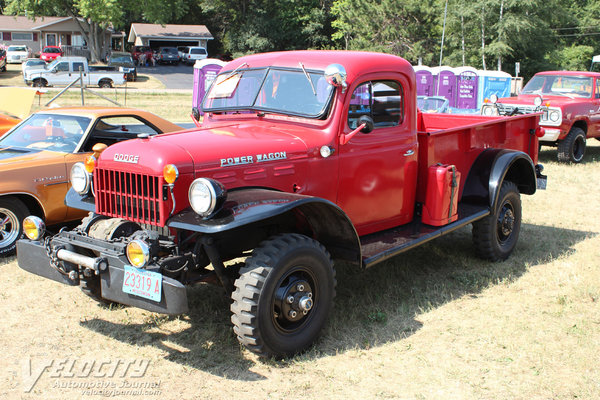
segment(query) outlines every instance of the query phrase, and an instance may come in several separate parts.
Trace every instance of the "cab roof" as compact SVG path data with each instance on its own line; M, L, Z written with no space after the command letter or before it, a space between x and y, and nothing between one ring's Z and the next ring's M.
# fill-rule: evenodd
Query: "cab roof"
M568 71L564 70L562 71L545 71L536 73L535 75L553 75L574 76L583 76L600 78L600 73L585 71Z

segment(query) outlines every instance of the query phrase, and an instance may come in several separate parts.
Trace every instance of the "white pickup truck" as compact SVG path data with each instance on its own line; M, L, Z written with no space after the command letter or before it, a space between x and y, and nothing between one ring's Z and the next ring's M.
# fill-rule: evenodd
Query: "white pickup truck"
M67 86L80 77L80 67L85 85L96 85L102 88L109 88L115 85L123 85L126 80L126 71L119 68L102 66L89 66L86 57L60 57L50 64L42 67L29 69L24 72L24 79L27 85L31 85L40 87L49 86Z

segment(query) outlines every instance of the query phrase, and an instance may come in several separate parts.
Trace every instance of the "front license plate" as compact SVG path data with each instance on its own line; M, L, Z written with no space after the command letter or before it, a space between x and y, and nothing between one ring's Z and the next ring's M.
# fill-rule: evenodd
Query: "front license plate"
M545 190L547 186L547 180L546 176L542 176L544 177L538 177L537 180L537 188L543 190Z
M128 293L155 301L159 303L161 299L162 283L162 274L145 270L126 265L124 268L124 277L122 289L123 293Z

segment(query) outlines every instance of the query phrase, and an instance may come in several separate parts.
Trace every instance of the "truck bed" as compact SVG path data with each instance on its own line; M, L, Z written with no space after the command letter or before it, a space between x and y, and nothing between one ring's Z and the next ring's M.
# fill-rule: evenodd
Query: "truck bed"
M530 155L534 163L537 163L538 143L533 132L537 126L538 114L519 115L508 117L493 117L473 115L418 113L417 125L419 148L419 171L417 193L417 202L424 202L428 167L438 163L455 165L462 176L460 183L459 200L470 169L479 154L486 148L514 149L522 151Z

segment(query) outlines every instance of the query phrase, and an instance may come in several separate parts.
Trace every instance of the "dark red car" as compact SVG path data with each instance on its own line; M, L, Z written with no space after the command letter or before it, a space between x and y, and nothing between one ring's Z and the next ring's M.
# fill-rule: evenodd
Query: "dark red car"
M153 53L151 48L146 46L133 46L131 53L133 59L136 64L139 63L139 56L144 53L146 61L150 61L153 56Z
M42 49L42 51L40 54L40 59L45 61L47 62L51 62L58 58L59 57L63 56L63 52L61 48L57 46L47 46Z

